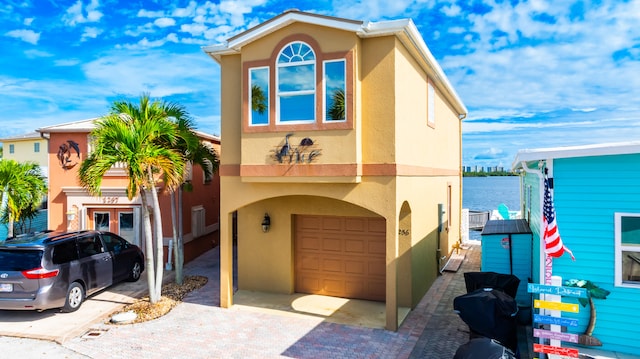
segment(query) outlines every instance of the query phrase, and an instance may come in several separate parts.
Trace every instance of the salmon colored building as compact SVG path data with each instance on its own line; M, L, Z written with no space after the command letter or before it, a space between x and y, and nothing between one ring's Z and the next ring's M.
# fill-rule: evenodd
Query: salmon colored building
M128 182L128 178L124 168L114 167L105 174L102 183L102 196L98 197L92 196L80 185L78 173L81 162L86 159L90 150L90 133L96 119L67 123L41 128L37 130L43 137L48 139L49 185L48 205L49 211L49 229L62 231L71 230L93 229L110 231L119 235L144 249L141 199L138 195L129 201L125 190ZM216 173L212 178L205 178L201 167L193 166L189 172L187 180L193 185L193 191L183 191L182 225L185 254L185 262L214 247L210 236L204 236L219 230L219 177ZM166 247L172 237L170 195L159 186L159 196L163 225L164 244ZM219 153L221 140L217 137L198 132L202 140L211 145ZM167 251L165 247L165 261L167 256Z
M410 19L376 22L353 21L290 10L219 44L203 48L221 67L221 130L224 155L221 160L221 306L233 306L234 284L241 290L283 293L306 293L385 302L387 330L396 330L408 311L416 306L436 278L460 236L461 198L461 122L468 112ZM233 274L234 260L233 247L237 245L237 284Z

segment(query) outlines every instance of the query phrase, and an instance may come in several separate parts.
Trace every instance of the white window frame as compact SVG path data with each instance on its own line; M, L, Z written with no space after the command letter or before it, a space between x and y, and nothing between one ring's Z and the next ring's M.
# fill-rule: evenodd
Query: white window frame
M348 108L347 93L347 62L345 58L338 58L340 59L335 59L323 61L323 87L324 95L322 100L323 102L323 122L328 123L338 123L347 121ZM343 90L345 95L344 107L345 118L339 121L337 120L329 120L327 117L328 105L326 100L328 92L327 83L327 79L326 75L327 73L326 68L326 64L334 62L342 62L344 71L344 86Z
M257 124L253 123L252 96L252 78L251 73L255 70L267 70L267 79L271 78L270 77L270 70L269 66L262 66L258 67L252 67L248 69L248 90L248 125L251 127L261 127L268 126L271 120L270 117L270 93L269 82L265 91L267 103L267 123L263 124Z
M276 124L286 125L307 124L316 122L316 108L318 100L317 97L317 85L315 80L317 75L317 57L312 47L304 41L293 41L283 46L276 58L275 99L276 99ZM304 120L292 121L281 121L280 102L282 96L286 96L289 95L314 95L313 112L313 118ZM313 89L307 90L280 92L280 69L288 67L299 66L305 66L307 65L313 65L313 75L314 73ZM309 48L313 55L313 60L300 61L283 63L278 62L283 53L283 51L295 43L299 43Z
M615 233L615 259L614 263L615 271L615 286L619 287L636 288L640 289L640 281L636 283L623 282L622 275L622 251L637 251L640 255L640 245L622 245L621 221L622 217L640 217L640 213L615 213L614 223Z

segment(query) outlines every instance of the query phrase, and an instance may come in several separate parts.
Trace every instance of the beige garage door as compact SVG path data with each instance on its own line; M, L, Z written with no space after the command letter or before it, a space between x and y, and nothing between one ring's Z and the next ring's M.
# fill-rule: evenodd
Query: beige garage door
M385 301L385 220L380 218L324 216L296 216L295 247L295 292L381 301Z

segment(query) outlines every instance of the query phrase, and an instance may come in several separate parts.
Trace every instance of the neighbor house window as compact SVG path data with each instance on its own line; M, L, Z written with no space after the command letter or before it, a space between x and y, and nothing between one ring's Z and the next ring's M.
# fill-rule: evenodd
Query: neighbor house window
M249 122L250 126L268 125L269 121L269 67L249 68L249 98L251 102L251 106L249 111L250 117Z
M615 213L615 275L616 285L621 286L630 286L640 288L640 213Z
M325 121L346 121L346 104L345 100L346 88L346 62L343 58L339 60L327 61L324 62L324 71Z
M14 144L10 144L9 147L9 153L13 154L15 151L15 149Z
M40 143L36 142L35 144L34 142L34 152L36 153L40 152Z
M431 81L427 80L427 90L428 88L427 94L428 98L427 119L428 125L433 126L435 126L435 91Z
M297 41L288 44L282 49L277 58L276 71L276 104L278 123L307 123L315 121L316 87L316 66L315 55L310 46L303 42Z

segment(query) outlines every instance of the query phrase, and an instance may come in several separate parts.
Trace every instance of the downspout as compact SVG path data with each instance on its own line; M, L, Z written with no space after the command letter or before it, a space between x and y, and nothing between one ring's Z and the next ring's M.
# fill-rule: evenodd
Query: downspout
M540 190L544 185L544 177L541 169L534 169L528 168L525 161L521 161L521 165L524 171L528 173L534 174L538 177L539 181L539 199L541 222L542 225L542 207L544 199L543 191ZM540 283L544 284L545 272L545 267L542 262L540 264L539 273ZM545 257L544 248L542 241L542 233L539 233L540 239L540 258L541 262ZM539 167L541 167L542 161L539 161Z

